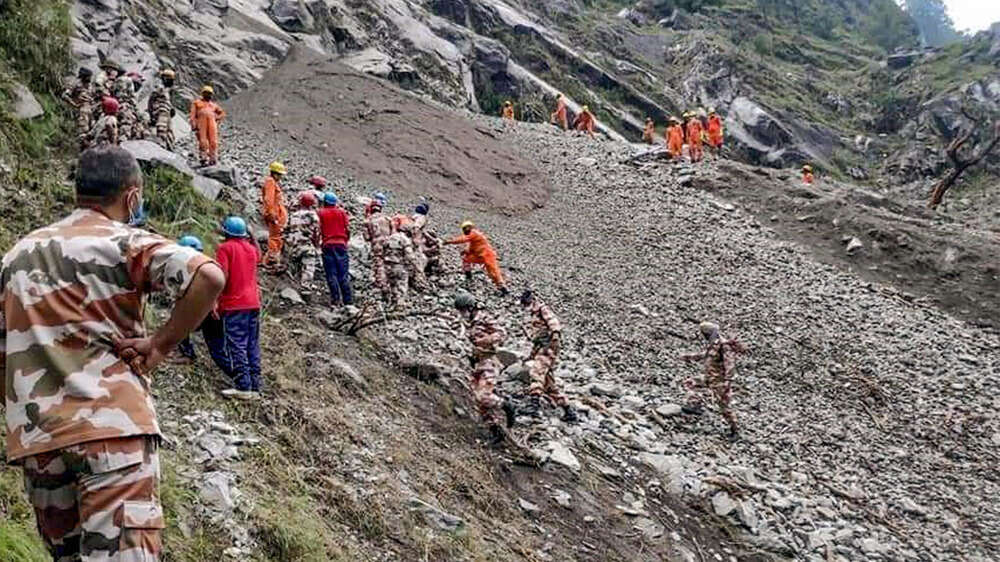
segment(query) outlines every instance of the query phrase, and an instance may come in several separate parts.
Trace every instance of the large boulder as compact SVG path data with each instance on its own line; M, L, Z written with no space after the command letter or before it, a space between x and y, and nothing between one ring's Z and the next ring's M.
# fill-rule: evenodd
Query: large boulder
M44 115L44 109L29 89L21 83L14 83L13 88L14 101L12 111L13 118L17 120L24 120L33 119Z
M184 158L163 148L154 142L143 140L133 140L121 143L121 147L128 151L142 164L147 167L168 167L190 178L195 191L210 200L217 200L224 187L222 183L198 174L188 165Z
M304 0L273 0L269 10L269 13L274 21L285 31L296 33L310 32L314 30L315 20Z
M735 142L737 150L743 152L745 157L753 163L775 167L796 166L806 161L821 162L826 160L838 138L833 131L822 131L813 127L792 125L748 98L738 96L730 105L726 119L727 136Z

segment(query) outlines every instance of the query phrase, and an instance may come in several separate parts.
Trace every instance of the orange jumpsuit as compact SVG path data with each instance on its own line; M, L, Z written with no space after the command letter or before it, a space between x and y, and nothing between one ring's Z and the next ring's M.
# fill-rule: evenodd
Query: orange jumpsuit
M503 287L505 283L498 262L497 256L486 236L477 229L472 229L468 235L461 235L444 243L449 244L469 244L462 254L463 262L462 267L463 271L471 271L474 264L482 264L488 275L497 287Z
M708 140L710 146L715 149L718 149L722 147L724 140L722 120L716 113L708 117L708 124L707 128Z
M280 264L283 245L282 233L287 223L288 214L280 184L272 176L268 176L264 183L262 191L262 216L268 228L269 235L267 252L264 258L264 264Z
M684 140L684 134L682 126L679 123L668 127L665 134L667 142L667 148L672 158L676 159L682 157Z
M575 130L582 131L586 131L592 138L594 135L594 127L595 123L593 114L588 111L582 111L576 118L573 124Z
M644 143L650 144L654 144L655 130L655 124L651 121L646 123L646 125L644 129L642 138Z
M564 131L568 129L567 108L565 98L560 95L557 99L557 107L550 117L550 123L555 123L558 121Z
M701 160L703 155L702 142L702 136L703 128L700 120L695 118L690 120L687 125L687 141L689 145L689 155L692 162L697 162Z
M504 106L502 110L502 117L503 119L511 121L515 120L514 111L513 106Z
M219 105L214 102L201 99L197 99L192 102L190 112L190 125L195 131L198 139L201 161L213 164L217 163L219 146L218 137L218 124L225 118L226 114Z

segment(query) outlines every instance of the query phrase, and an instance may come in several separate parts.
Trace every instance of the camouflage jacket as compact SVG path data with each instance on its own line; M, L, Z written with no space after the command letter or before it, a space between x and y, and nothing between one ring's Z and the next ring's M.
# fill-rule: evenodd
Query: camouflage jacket
M506 332L500 324L483 310L476 310L473 314L467 330L467 336L473 347L473 359L479 359L496 355L498 346L506 339Z
M136 109L136 103L135 84L129 76L124 75L117 78L113 85L113 95L121 103L123 108L126 107Z
M395 265L416 265L416 259L413 244L409 236L402 232L397 231L388 238L385 245L385 252L384 259L386 264Z
M94 103L99 109L101 102L104 97L114 97L114 85L113 81L109 80L105 75L101 75L101 79L95 83L95 90Z
M3 366L4 384L0 392L5 402L8 459L12 461L89 441L159 433L148 376L135 372L113 352L112 338L145 337L144 308L147 292L165 290L175 298L182 296L199 268L212 261L200 253L153 234L115 222L95 210L77 209L67 218L25 236L3 258L0 274L0 360Z
M553 334L561 333L562 329L561 323L552 311L551 308L538 298L536 296L528 310L527 328L529 337L535 346L546 346L551 343Z
M103 144L119 144L119 125L117 117L112 115L104 115L98 119L93 128L91 133L94 143L98 145Z
M147 111L150 117L154 122L163 117L170 118L175 114L175 110L171 102L172 96L171 89L165 86L161 86L153 91L147 103Z
M427 228L428 220L426 215L415 214L411 217L413 222L412 237L415 247L423 251L425 247L426 243L424 239L424 230Z
M318 214L313 209L301 209L290 214L286 235L286 241L293 254L298 255L311 252L318 253L319 251L317 244L320 239L320 226Z
M392 227L391 218L382 213L374 213L366 219L364 233L364 239L371 244L382 244L392 235Z
M731 381L734 374L737 356L746 352L745 346L740 342L734 339L726 339L720 336L703 351L683 355L682 359L690 361L705 360L705 373L708 378Z
M64 91L62 98L77 110L89 113L93 111L94 95L94 87L89 83L85 84L78 80L74 86Z
M440 238L437 235L430 231L423 231L423 248L424 255L430 258L438 257L440 255L442 243Z

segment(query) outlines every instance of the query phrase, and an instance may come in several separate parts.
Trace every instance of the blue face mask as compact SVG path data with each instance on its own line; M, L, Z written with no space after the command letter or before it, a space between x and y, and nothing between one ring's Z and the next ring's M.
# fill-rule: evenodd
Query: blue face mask
M129 206L129 215L128 226L138 227L143 226L147 223L147 216L144 209L144 203L140 195L137 205L135 207Z

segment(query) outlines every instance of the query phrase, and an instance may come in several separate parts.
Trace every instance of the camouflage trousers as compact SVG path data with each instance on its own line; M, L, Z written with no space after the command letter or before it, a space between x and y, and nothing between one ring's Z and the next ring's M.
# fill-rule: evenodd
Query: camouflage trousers
M555 365L558 358L558 350L551 345L536 347L531 354L532 363L529 369L530 380L529 395L534 396L548 396L554 405L561 407L568 405L568 399L561 391L554 376Z
M308 292L313 289L316 268L318 268L321 260L319 250L313 247L306 249L300 250L293 255L293 265L298 269L300 286L302 290Z
M156 129L156 135L159 142L166 150L173 151L175 147L175 139L171 124L171 118L169 112L164 112L157 116L155 125Z
M374 243L373 241L371 251L371 264L373 283L374 287L382 292L387 301L390 297L389 288L384 257L384 249L381 243Z
M469 385L472 393L472 397L478 409L481 419L488 425L504 425L504 415L501 407L503 402L501 398L495 393L496 378L500 370L500 365L497 359L491 356L476 360L473 371L469 379Z
M93 115L89 106L78 109L76 120L77 136L81 151L87 149L90 144L90 134L93 123Z
M413 289L418 292L426 292L430 290L430 285L425 272L427 261L423 255L419 254L413 262L407 264L407 268L409 277L409 282Z
M387 265L389 292L389 301L392 307L400 307L405 306L408 295L409 287L409 269L405 264L399 263L392 263Z
M702 376L687 378L682 382L687 392L687 405L704 405L705 396L709 394L713 395L718 405L721 415L732 428L737 428L736 417L731 408L732 390L732 381L720 374L709 372Z
M440 258L440 254L430 254L426 256L426 264L424 268L425 276L434 276L443 274L444 270Z
M131 140L138 140L143 138L144 133L139 119L134 109L124 104L119 114L119 129L120 141Z
M23 465L26 493L34 508L39 532L55 562L154 562L159 560L164 519L158 497L159 467L157 438L153 436L132 437L89 442L26 458Z

